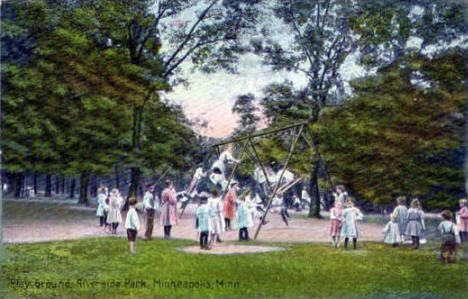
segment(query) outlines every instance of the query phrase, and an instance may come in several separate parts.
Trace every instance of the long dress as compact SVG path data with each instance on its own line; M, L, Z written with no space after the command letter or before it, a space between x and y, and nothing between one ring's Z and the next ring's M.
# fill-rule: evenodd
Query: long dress
M389 221L383 230L385 234L384 237L384 243L389 244L398 244L402 242L401 234L399 228L399 224L397 221L393 222L394 221Z
M104 216L104 214L106 207L106 194L105 194L101 192L101 193L98 194L98 206L96 212L96 216L100 216L98 217Z
M363 219L363 215L358 208L354 207L350 208L346 208L343 212L343 225L341 231L341 236L345 238L357 238L360 234L358 225L357 221Z
M222 204L219 198L217 196L216 198L210 197L208 203L209 205L213 211L212 220L212 229L213 227L212 233L219 234L223 233L225 230L225 224L222 206Z
M225 197L224 203L223 207L224 217L231 220L235 218L236 213L235 208L235 204L237 200L237 197L236 190L231 188L227 193Z
M408 211L407 222L407 226L405 232L406 235L410 236L421 237L423 232L425 229L424 216L424 212L418 209L410 208Z
M238 206L236 216L236 227L239 229L244 228L248 228L253 226L253 224L250 212L246 204L246 203L241 201Z
M394 209L393 213L396 217L396 218L401 236L402 235L404 235L406 230L407 224L408 210L406 206L404 205L399 205Z
M177 208L177 204L176 193L174 189L167 188L163 190L161 197L161 208L160 225L165 226L176 225L178 222Z
M201 232L212 232L213 230L212 219L214 215L214 213L211 207L207 204L203 204L198 207L196 211L196 215L198 222L198 231Z
M115 195L110 198L108 215L107 218L107 222L110 223L120 223L122 222L122 218L120 210L123 200L120 196Z
M343 209L341 208L335 207L330 210L330 219L329 230L330 234L332 237L339 236L342 228L343 213Z
M468 208L465 206L459 210L458 215L459 220L457 224L458 231L461 232L468 232Z

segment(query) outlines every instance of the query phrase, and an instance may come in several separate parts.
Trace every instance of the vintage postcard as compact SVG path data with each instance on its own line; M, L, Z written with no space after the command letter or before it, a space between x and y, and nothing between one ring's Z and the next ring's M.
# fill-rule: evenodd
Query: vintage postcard
M468 3L463 0L372 0L1 0L1 101L0 298L468 298L468 91Z

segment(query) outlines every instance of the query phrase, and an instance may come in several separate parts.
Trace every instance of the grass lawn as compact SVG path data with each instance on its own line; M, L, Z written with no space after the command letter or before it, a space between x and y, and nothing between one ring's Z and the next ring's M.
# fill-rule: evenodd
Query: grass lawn
M138 254L134 256L127 254L126 239L109 237L90 239L5 246L6 257L2 266L1 282L5 293L3 298L18 297L102 298L123 297L253 297L261 298L284 297L332 297L383 298L412 297L467 298L467 260L459 260L456 264L444 265L437 260L437 244L429 245L418 251L402 248L390 248L382 244L361 243L356 251L330 248L327 244L267 244L287 247L288 250L266 253L221 256L183 253L177 248L197 244L193 241L167 240L137 241ZM136 287L126 282L136 280L146 283ZM179 286L170 285L170 281L181 282Z

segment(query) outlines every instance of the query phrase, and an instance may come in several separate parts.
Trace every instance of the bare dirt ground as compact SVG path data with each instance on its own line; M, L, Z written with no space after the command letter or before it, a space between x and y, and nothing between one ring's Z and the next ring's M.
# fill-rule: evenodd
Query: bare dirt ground
M99 221L95 214L95 208L78 206L73 200L13 200L9 199L3 201L3 242L8 243L25 243L84 238L91 237L110 236L98 226ZM257 239L258 241L273 242L328 242L328 219L311 219L297 215L291 215L289 226L285 225L279 214L268 214L269 223L263 226ZM172 237L179 239L197 239L194 215L195 205L189 205L179 224L172 229ZM383 237L382 230L384 224L364 222L360 224L362 234L360 239L364 241L382 241ZM228 241L236 241L238 237L238 230L224 232L222 239ZM156 220L153 237L163 237L163 229L159 224L159 219ZM143 236L145 227L143 215L139 212L141 227L138 236ZM118 236L126 236L125 230L122 223L118 229ZM254 227L249 229L250 238L253 237L259 221L257 220ZM123 219L125 219L125 213L123 213Z

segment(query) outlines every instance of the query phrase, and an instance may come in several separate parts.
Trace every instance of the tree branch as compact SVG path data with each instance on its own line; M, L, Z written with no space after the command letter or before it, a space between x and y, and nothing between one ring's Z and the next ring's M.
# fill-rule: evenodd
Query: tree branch
M203 20L207 14L208 12L214 5L218 0L215 0L211 2L211 3L201 14L198 18L198 19L192 26L183 42L179 45L175 51L171 56L164 64L164 69L167 69L172 61L174 60L179 53L182 50L192 37L192 35L197 27ZM175 69L172 66L171 69Z

